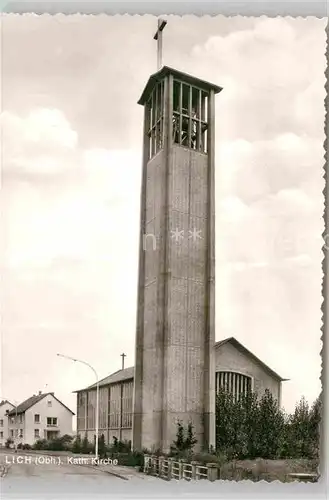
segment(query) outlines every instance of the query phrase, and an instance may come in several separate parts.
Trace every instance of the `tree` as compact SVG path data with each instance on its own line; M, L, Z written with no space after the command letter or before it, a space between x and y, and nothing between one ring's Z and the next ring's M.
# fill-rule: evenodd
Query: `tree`
M192 451L194 447L197 442L197 440L195 437L194 428L192 422L189 422L188 424L187 433L187 437L185 441L185 446L187 450L191 450Z
M88 440L87 433L85 433L82 443L81 448L81 453L86 454L88 454L90 451L90 444Z
M282 433L284 428L284 415L277 402L273 397L272 393L267 388L259 403L257 430L257 453L259 457L272 459L277 457L280 446Z
M177 425L176 440L174 441L172 447L171 445L171 450L174 452L184 451L184 428L180 420L179 422L178 420Z
M227 452L229 456L233 451L235 439L235 430L236 426L234 422L236 417L235 412L235 405L233 396L230 392L220 389L216 397L216 449L224 452Z
M317 458L319 457L320 437L320 427L322 415L322 403L320 395L313 404L311 410L309 414L309 432L311 448L310 452L312 457Z
M81 440L81 436L78 434L75 438L73 442L72 451L74 453L81 453L82 445Z
M289 451L291 456L295 458L309 457L311 454L310 422L310 412L309 405L303 396L300 401L296 404L294 413L290 417L288 424L289 444Z
M105 442L105 437L103 433L98 439L98 451L99 455L101 458L105 456L106 449Z
M177 421L177 428L176 439L173 443L171 447L171 452L174 454L178 454L184 452L191 452L194 446L197 442L194 434L194 430L192 422L188 422L187 430L185 431L184 427L181 421Z

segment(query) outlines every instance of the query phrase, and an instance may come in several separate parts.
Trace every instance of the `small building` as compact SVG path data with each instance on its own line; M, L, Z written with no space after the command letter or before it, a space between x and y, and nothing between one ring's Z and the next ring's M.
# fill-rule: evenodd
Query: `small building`
M256 391L261 398L267 388L281 405L281 386L284 379L270 368L263 362L233 337L215 343L214 348L214 373L216 392L222 387L230 391L236 398L240 394L249 390ZM130 367L118 371L99 381L99 435L104 434L106 443L111 443L114 437L121 441L127 441L132 440L133 402L134 367ZM95 431L96 383L84 389L76 391L77 397L77 433L82 437L87 434L88 440L93 442Z
M8 413L8 437L14 440L18 439L20 443L31 445L39 439L45 439L49 440L66 434L72 435L72 420L74 413L57 398L53 392L47 393L39 392L39 395L34 395L12 409Z
M12 405L8 400L2 400L0 403L0 447L4 447L8 438L9 435L8 430L8 416L7 418L8 412L10 412L14 407L13 403Z

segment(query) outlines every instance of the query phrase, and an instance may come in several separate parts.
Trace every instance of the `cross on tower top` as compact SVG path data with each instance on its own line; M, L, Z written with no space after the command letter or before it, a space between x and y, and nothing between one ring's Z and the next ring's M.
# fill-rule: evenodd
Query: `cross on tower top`
M157 64L158 70L160 70L162 66L162 44L163 36L162 32L168 22L162 19L158 19L158 27L157 31L154 36L154 40L158 41L157 42Z
M125 352L124 354L123 352L120 356L122 357L122 371L124 368L124 359L126 356Z

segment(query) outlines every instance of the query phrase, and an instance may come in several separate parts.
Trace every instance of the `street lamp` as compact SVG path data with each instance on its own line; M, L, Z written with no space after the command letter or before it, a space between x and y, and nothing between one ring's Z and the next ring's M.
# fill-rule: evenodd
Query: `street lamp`
M1 396L0 395L0 399L7 401L10 404L15 407L15 425L16 427L18 423L17 420L18 413L17 412L17 407L18 405L16 400L15 402L16 404L11 403L11 399L10 401L9 398L5 398ZM17 430L17 435L15 436L14 437L15 453L17 453L18 439L20 437L21 437L18 432L18 427ZM15 429L16 431L16 428Z
M95 369L88 363L82 360L77 359L66 355L60 354L58 352L57 356L68 359L75 362L81 363L89 367L93 372L96 378L96 410L95 421L96 419L95 425L96 429L95 430L96 435L95 452L96 459L98 459L98 445L99 423L99 380L98 375Z

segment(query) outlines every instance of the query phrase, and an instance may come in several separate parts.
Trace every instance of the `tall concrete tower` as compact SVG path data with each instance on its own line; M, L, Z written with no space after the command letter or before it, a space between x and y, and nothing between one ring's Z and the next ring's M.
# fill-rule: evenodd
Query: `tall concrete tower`
M215 209L214 190L215 96L222 88L165 66L149 78L139 102L144 108L144 130L141 209L138 300L136 344L133 432L133 448L160 449L166 453L176 436L178 419L186 426L191 420L198 442L195 449L215 446L215 373L213 363L213 347L215 343Z

